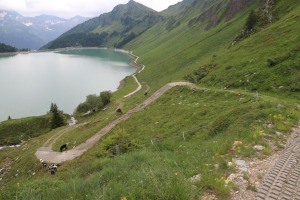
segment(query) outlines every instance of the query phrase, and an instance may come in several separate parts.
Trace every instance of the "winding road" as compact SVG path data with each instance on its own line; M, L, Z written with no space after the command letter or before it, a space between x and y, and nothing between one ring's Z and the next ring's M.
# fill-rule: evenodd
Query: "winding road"
M151 96L142 103L138 105L109 124L103 128L97 133L93 136L84 142L72 149L62 152L56 152L52 150L52 145L62 134L79 126L83 125L83 124L66 128L58 132L44 143L42 147L38 149L35 154L38 159L42 159L49 163L62 163L73 159L81 155L95 144L100 139L117 125L121 122L127 120L133 114L141 110L156 100L160 97L166 92L172 88L179 85L185 85L194 86L194 84L186 82L172 82L174 83L169 83L164 86L158 90Z

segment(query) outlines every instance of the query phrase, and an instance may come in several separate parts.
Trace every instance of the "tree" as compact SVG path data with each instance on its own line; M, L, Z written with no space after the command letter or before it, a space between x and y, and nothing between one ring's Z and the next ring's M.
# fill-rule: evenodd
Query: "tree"
M104 91L100 93L100 96L102 100L102 102L104 106L108 104L109 102L110 104L110 99L112 96L112 95L111 91Z
M249 31L254 27L257 22L257 16L254 10L250 10L252 11L250 12L245 25L245 29Z
M53 113L54 105L54 103L51 103L50 109L50 113Z
M12 117L8 116L8 120L11 120L11 118Z
M54 102L54 105L52 102L51 106L51 110L50 110L52 114L51 128L54 129L60 127L64 125L64 121L62 116L60 114L57 106Z

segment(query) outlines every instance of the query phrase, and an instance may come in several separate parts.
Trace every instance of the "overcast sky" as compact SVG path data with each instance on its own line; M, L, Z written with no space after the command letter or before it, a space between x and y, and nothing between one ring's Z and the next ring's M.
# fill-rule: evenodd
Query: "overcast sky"
M130 0L0 0L0 9L8 10L12 10L17 12L24 16L35 16L43 14L53 15L66 18L70 18L76 15L79 15L87 17L92 17L97 16L103 13L110 12L116 5L121 4L125 4ZM135 0L157 11L165 10L169 6L175 4L182 0Z

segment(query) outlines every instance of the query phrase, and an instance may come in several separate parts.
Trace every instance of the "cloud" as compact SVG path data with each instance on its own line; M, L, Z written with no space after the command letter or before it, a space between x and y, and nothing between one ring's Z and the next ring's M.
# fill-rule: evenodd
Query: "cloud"
M16 11L25 16L34 16L44 14L54 15L62 17L69 18L78 15L89 17L94 17L106 12L110 12L116 5L121 4L125 4L130 0L0 0L0 8L7 10L12 10ZM167 8L168 6L176 3L181 0L135 0L138 2L150 7L155 10L160 11Z

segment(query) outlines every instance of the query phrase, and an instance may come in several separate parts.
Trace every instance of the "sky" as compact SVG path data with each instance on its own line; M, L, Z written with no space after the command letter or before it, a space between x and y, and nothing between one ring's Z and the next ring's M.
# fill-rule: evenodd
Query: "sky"
M10 10L15 11L22 15L27 17L31 17L43 14L53 15L65 18L70 18L79 15L86 17L93 17L98 16L103 13L110 12L116 5L121 4L125 4L130 0L0 0L0 9L6 10ZM182 0L135 0L135 1L145 5L157 11L161 11L171 6Z

